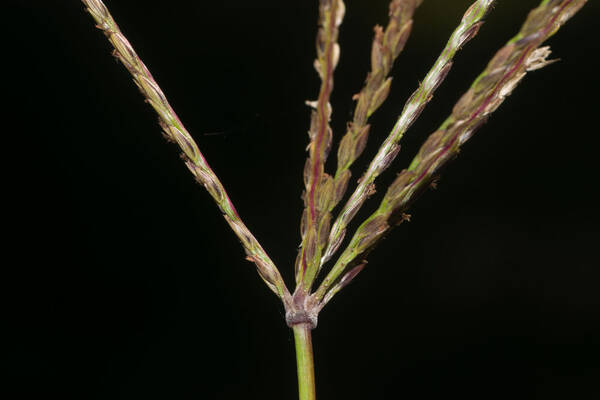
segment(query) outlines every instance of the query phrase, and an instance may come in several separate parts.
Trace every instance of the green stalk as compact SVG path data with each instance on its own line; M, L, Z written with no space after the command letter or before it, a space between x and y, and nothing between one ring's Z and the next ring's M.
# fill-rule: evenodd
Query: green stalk
M303 323L301 324L297 324L292 327L294 334L296 352L299 396L299 400L316 400L313 353L311 334L311 325L307 323Z

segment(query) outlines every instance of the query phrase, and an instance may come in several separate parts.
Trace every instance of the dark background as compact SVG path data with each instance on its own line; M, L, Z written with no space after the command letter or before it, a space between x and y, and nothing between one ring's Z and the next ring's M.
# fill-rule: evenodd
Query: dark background
M266 289L209 197L180 162L177 149L162 138L152 110L143 101L124 68L111 57L109 45L78 0L8 1L4 11L3 64L11 69L4 76L3 181L5 204L3 208L6 330L11 399L58 395L65 399L292 399L297 396L293 339L276 298ZM598 258L598 88L598 2L591 2L549 42L560 62L530 74L463 150L459 158L445 172L436 191L426 193L411 210L412 221L393 232L369 258L368 268L324 309L314 335L318 396L322 399L404 398L523 399L590 399L600 395L600 274ZM309 113L303 101L317 97L319 81L312 67L318 1L105 1L118 23L154 75L229 192L239 212L291 284L302 204L300 198ZM403 151L379 185L379 199L395 174L408 163L422 141L446 118L452 106L498 48L516 32L535 0L500 1L478 36L458 56L454 68L420 119L405 137ZM393 124L406 98L426 73L471 0L426 0L417 13L413 35L394 69L393 93L374 119L370 146L353 171L357 178ZM340 38L342 51L332 101L335 138L339 138L366 73L373 25L387 23L387 1L349 0ZM358 217L369 215L378 201L374 199Z

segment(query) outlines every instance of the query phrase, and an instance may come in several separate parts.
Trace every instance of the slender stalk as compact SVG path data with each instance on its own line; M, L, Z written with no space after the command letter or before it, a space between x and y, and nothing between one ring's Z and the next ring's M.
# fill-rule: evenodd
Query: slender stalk
M302 323L293 326L296 352L299 395L299 400L316 400L313 351L312 347L311 328L310 324Z

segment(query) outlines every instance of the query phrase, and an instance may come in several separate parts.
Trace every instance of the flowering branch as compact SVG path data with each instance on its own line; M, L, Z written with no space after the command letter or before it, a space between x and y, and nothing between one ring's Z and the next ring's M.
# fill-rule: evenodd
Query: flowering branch
M333 200L334 184L333 178L324 172L324 164L331 147L332 133L329 123L331 113L330 96L333 89L333 72L339 60L340 49L337 40L338 32L345 13L345 6L342 0L320 0L320 7L319 30L317 36L317 58L314 64L322 82L317 102L308 102L314 109L311 115L311 123L309 132L310 142L308 147L309 155L304 170L304 178L305 192L303 196L305 205L301 223L301 233L302 241L295 265L296 281L299 289L308 294L319 267L322 250L326 243L330 226L330 205Z
M223 214L225 219L239 239L247 255L246 259L255 263L260 276L270 289L278 295L285 303L289 303L290 295L278 270L259 243L242 221L236 211L223 186L204 158L197 145L168 102L164 94L150 73L129 42L122 33L105 5L99 0L82 0L88 11L97 23L97 27L102 30L114 48L114 56L122 62L132 76L134 81L144 96L146 100L154 109L158 115L160 124L167 139L177 144L182 151L182 157L186 165L199 183L203 185L212 197Z

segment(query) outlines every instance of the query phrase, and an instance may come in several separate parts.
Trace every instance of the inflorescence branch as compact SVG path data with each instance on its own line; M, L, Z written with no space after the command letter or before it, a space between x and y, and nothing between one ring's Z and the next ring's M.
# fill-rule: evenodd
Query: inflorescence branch
M186 165L200 184L204 186L217 204L227 222L239 239L246 253L246 258L255 263L258 273L270 289L278 295L285 304L289 304L291 296L277 268L256 239L242 221L236 211L223 186L204 158L197 145L170 105L162 91L150 73L129 42L122 33L106 7L101 0L82 0L88 11L97 23L97 27L102 30L114 48L113 54L127 69L148 103L152 106L158 115L160 124L167 139L177 144L182 151L182 157Z
M320 0L319 5L320 18L316 44L317 56L314 66L322 81L318 99L314 102L306 102L313 108L309 132L310 143L307 148L309 153L304 170L304 179L305 191L303 195L304 203L304 211L302 215L300 228L302 240L295 265L295 270L297 289L305 294L309 293L313 281L319 269L322 251L326 243L330 227L330 204L334 201L335 185L333 178L324 172L324 165L331 147L332 131L329 123L332 110L329 100L333 89L333 73L339 60L340 50L337 40L339 29L345 13L345 6L342 0Z

